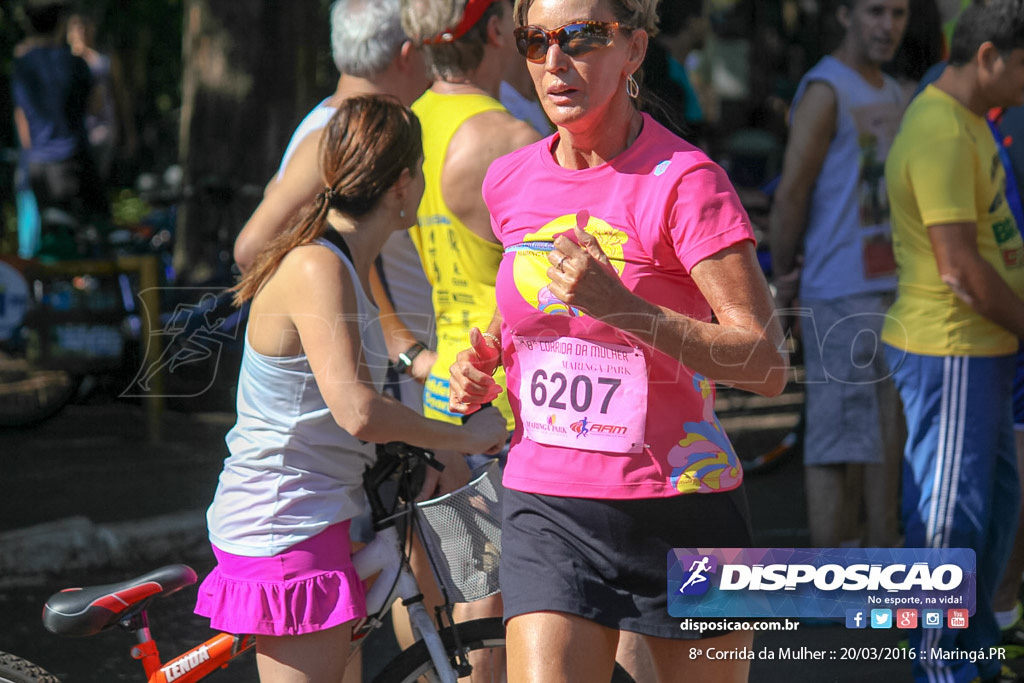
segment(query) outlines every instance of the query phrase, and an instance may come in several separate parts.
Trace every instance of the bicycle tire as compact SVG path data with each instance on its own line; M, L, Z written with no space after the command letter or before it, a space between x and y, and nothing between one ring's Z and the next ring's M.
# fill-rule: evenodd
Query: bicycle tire
M393 660L373 679L373 683L414 683L434 667L424 641L420 641L403 651ZM474 620L458 625L459 637L464 649L474 652L505 647L505 629L500 617ZM451 628L442 629L439 633L449 657L454 657L455 638ZM633 678L616 662L610 683L635 683ZM478 683L473 677L458 680Z
M40 667L26 660L4 652L0 652L0 683L60 683L59 679Z
M0 427L20 428L33 426L55 415L70 402L78 390L80 379L63 371L34 369L24 359L12 358L0 353Z

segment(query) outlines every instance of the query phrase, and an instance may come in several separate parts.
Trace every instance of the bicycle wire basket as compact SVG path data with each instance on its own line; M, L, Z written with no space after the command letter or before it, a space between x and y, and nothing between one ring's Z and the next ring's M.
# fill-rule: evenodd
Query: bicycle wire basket
M433 562L439 580L444 586L453 602L471 602L498 593L498 569L501 552L501 476L498 462L490 463L482 473L464 486L450 493L415 504L426 524L421 525L421 535Z

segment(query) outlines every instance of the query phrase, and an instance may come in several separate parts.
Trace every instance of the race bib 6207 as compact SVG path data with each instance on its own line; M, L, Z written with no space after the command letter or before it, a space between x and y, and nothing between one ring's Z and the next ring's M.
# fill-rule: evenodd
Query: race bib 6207
M642 351L634 347L568 337L552 338L532 338L515 336L513 340L521 370L520 391L521 414L526 438L547 445L615 453L636 453L643 451L647 401L647 367Z

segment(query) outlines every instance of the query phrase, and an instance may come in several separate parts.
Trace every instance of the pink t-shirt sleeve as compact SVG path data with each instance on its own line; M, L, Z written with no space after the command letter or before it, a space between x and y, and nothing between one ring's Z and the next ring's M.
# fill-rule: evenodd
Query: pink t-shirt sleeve
M723 169L712 162L706 161L690 168L681 176L675 187L674 200L669 202L666 208L667 238L673 246L680 263L689 271L699 262L739 242L755 239L748 216Z
M514 182L510 182L509 176L517 170L524 150L520 150L499 158L492 162L485 175L481 190L482 196L489 212L491 229L497 240L504 245L503 235L504 231L503 218L508 218L508 212L503 208L508 201L510 194L515 194L517 186Z

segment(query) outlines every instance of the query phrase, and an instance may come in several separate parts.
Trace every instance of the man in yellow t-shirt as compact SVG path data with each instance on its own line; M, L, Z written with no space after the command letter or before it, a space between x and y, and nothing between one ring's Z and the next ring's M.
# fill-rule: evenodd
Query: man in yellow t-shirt
M1018 679L1000 670L1000 661L931 658L936 650L965 652L999 644L1000 634L990 603L1010 550L1020 501L1011 410L1015 357L1024 326L1024 243L1006 199L1006 176L984 114L994 107L1024 105L1024 8L1016 0L991 0L971 5L962 14L953 35L948 68L908 108L887 159L886 172L898 273L898 293L882 331L888 360L903 401L908 433L902 489L906 547L963 547L977 551L977 609L967 629L910 630L910 647L921 655L913 664L915 680L1006 681Z

